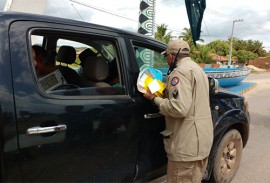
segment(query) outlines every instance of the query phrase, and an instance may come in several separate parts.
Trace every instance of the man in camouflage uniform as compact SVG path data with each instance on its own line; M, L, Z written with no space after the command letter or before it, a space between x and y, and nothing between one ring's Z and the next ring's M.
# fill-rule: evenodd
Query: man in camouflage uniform
M166 51L162 52L168 63L171 72L169 74L166 86L164 98L157 97L148 91L144 94L144 97L154 102L159 108L160 113L164 115L166 122L166 129L160 133L164 136L164 146L167 153L168 160L167 175L168 182L188 182L197 183L201 182L203 176L207 166L208 158L211 148L213 140L213 127L210 110L209 101L209 86L208 79L205 73L189 56L190 49L188 44L184 41L180 40L169 41Z

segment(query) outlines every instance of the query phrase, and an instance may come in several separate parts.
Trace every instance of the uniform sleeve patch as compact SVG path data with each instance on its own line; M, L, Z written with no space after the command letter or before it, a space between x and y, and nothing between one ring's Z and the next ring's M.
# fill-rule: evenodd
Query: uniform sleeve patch
M173 79L172 77L171 84L172 86L176 86L179 82L179 78L178 77L174 77Z

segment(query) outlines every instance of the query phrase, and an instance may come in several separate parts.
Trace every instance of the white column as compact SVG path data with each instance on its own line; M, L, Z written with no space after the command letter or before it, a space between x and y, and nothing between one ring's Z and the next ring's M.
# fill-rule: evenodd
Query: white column
M13 11L29 13L39 14L43 14L46 4L47 0L7 0L4 10L5 11Z
M243 19L237 19L239 20L235 20L233 21L232 32L230 42L229 58L228 63L228 68L232 67L231 66L231 62L232 52L233 41L234 27L234 23L237 22L243 21Z

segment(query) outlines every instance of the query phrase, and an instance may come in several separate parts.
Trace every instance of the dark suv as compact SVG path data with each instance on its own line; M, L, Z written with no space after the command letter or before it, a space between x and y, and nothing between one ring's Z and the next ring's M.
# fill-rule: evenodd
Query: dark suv
M157 107L148 102L137 89L136 85L139 72L144 69L151 67L162 70L167 67L167 63L160 53L166 48L166 44L145 36L117 29L76 21L44 16L14 13L0 13L0 86L1 176L1 182L131 182L141 182L154 180L165 175L167 159L160 133L164 128L164 117L159 114ZM225 91L218 91L217 83L210 77L210 99L215 137L206 173L203 179L221 182L229 182L235 174L241 159L242 149L246 144L249 136L249 115L247 109L247 104L243 96ZM40 45L47 51L45 63L55 67L55 71L38 77L35 68L32 50L32 45Z

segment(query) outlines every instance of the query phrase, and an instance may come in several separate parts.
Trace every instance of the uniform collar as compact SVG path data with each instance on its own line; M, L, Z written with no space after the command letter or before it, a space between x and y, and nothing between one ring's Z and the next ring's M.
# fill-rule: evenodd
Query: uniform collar
M179 65L184 62L189 61L192 59L189 57L184 57L186 58L182 58L182 59L177 61L177 65Z

